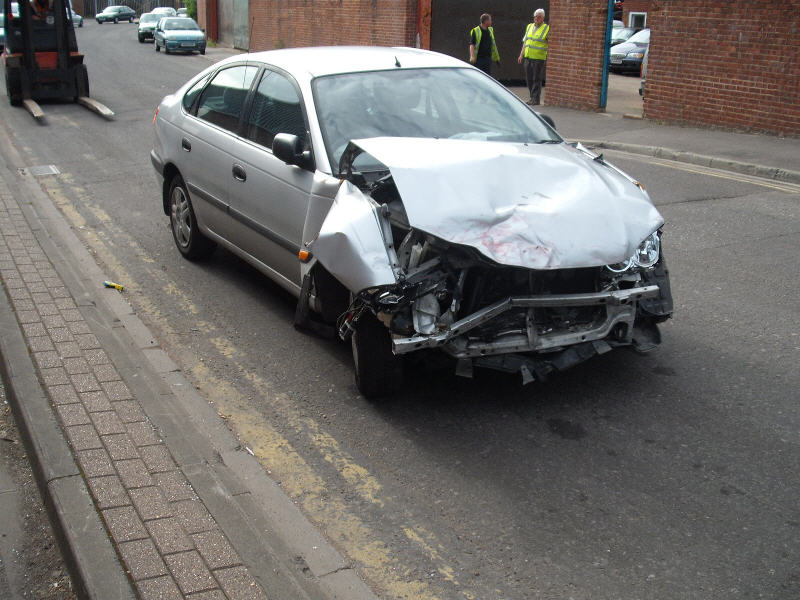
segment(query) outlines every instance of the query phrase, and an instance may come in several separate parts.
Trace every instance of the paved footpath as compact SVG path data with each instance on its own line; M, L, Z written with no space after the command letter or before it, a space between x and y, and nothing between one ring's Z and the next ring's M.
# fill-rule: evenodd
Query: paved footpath
M0 143L0 368L41 489L79 596L91 598L223 598L238 599L275 598L375 598L351 567L280 490L170 360L118 291L102 287L105 277L37 183L35 174L22 170L15 149Z

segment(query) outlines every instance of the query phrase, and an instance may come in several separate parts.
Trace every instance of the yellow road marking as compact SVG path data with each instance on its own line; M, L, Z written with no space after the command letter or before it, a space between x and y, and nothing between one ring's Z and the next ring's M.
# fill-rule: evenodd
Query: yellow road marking
M754 185L773 189L792 194L800 194L800 185L769 180L760 177L724 171L717 168L680 162L667 159L636 154L604 148L604 152L620 155L630 159L675 169Z
M181 357L178 362L188 366L187 372L206 398L214 402L233 430L251 449L262 465L278 479L285 492L300 504L306 514L323 528L327 535L345 551L369 581L379 586L385 597L410 598L433 600L437 598L428 583L415 580L417 565L404 565L370 527L349 510L346 503L330 494L324 481L281 434L274 429L252 406L252 400L247 398L230 383L214 376L200 358L183 346L171 349ZM82 188L75 186L69 175L41 180L40 184L69 221L94 251L97 258L118 280L123 281L130 298L155 326L172 339L177 335L165 317L118 260L111 248L121 244L136 250L137 256L146 256L146 252L109 217ZM235 369L256 389L260 397L278 410L289 426L307 438L321 455L362 498L383 509L392 499L383 495L380 483L340 447L336 439L322 430L314 420L298 413L296 405L284 394L278 393L263 378L245 369L237 360L245 356L221 335L212 323L198 322L198 329L206 333L220 354L233 361ZM453 569L444 563L432 534L419 535L420 527L407 527L409 540L413 540L445 579L458 587ZM184 293L162 273L153 270L153 277L161 280L162 290L176 300L189 314L198 315L198 309ZM79 200L106 229L97 231L91 228L60 187L59 180L67 183ZM459 594L468 599L474 598L464 590Z

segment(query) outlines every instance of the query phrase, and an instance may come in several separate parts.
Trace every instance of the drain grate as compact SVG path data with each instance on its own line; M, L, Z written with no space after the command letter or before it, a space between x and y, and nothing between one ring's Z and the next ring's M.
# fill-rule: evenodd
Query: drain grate
M24 175L28 175L36 177L46 176L51 175L56 175L60 174L59 169L54 165L42 165L38 166L23 168L19 171Z

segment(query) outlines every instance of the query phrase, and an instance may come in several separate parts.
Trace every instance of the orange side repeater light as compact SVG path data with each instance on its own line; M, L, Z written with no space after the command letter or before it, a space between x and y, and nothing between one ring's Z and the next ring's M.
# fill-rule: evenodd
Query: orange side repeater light
M300 261L304 263L308 262L311 257L311 253L309 251L305 250L300 250L298 253L298 257Z

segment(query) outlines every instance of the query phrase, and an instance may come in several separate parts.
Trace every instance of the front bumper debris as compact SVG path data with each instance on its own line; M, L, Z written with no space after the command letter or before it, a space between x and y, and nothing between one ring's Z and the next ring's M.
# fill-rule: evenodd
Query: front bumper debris
M602 340L607 337L618 327L618 340L623 343L630 343L636 317L638 301L658 297L659 285L649 285L629 289L602 292L556 295L517 296L505 298L454 323L446 330L430 335L414 335L410 337L397 337L392 340L393 352L399 355L423 349L438 348L457 359L464 359L502 354L550 351L567 346ZM571 307L577 306L605 306L605 317L589 325L572 330L538 333L533 324L533 311L538 308ZM478 339L469 339L468 332L506 312L515 309L528 309L526 332L504 334L501 340L485 341Z

